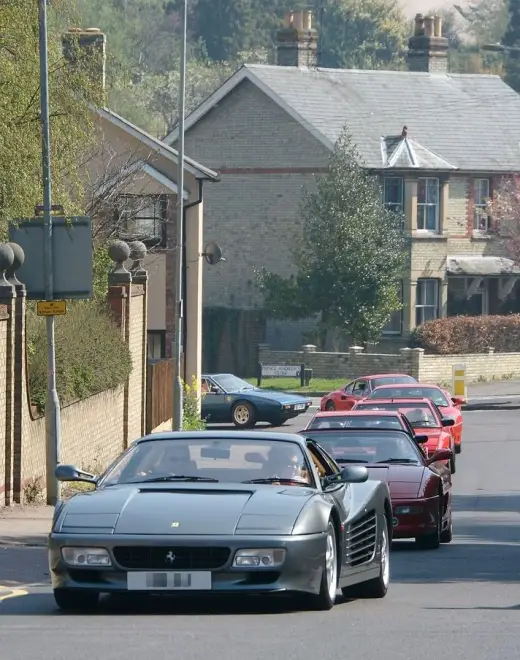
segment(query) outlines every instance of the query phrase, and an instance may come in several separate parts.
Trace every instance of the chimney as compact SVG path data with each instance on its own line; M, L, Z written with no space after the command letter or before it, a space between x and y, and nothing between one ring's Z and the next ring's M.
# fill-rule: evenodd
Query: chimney
M63 53L66 60L72 64L81 66L82 61L85 67L93 82L99 84L102 90L105 91L106 79L106 35L98 28L71 28L62 37L62 41Z
M425 17L421 14L417 14L415 18L415 24L414 35L409 39L408 46L408 67L409 71L417 72L440 73L448 73L448 39L442 36L442 18L430 16Z
M317 31L312 28L312 11L306 10L291 11L286 17L284 27L277 32L277 65L282 66L307 67L315 67L317 64Z

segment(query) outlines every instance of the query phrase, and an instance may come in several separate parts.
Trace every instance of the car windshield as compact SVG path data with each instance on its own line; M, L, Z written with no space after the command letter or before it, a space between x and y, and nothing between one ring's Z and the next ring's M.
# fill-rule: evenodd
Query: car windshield
M372 387L375 388L384 385L415 383L417 382L415 378L407 375L397 375L395 376L383 376L376 378L372 380Z
M250 439L234 439L230 433L230 438L218 439L199 437L183 439L164 439L152 440L134 444L107 472L98 483L100 487L134 483L147 483L163 481L214 481L232 483L263 481L277 478L291 483L314 487L315 483L308 461L301 447L296 442L264 440L257 433Z
M309 425L309 429L360 428L375 428L398 429L403 429L403 425L398 417L391 415L383 415L370 415L342 416L336 415L332 416L317 416L312 419Z
M214 382L222 389L226 392L230 392L233 393L248 390L253 390L254 386L246 381L231 374L222 374L224 375L213 376L211 377Z
M413 427L425 428L426 427L439 427L440 423L436 418L428 404L424 402L410 403L395 402L373 403L364 402L356 405L356 410L364 409L365 410L396 410L402 413L406 416Z
M355 462L366 463L398 463L420 465L423 460L420 452L412 440L405 432L385 430L375 432L354 430L340 430L306 431L305 436L313 440L326 450L335 459L338 464Z
M449 407L451 404L441 390L433 387L418 386L407 386L405 387L398 386L394 387L385 387L375 389L367 399L376 399L399 398L408 399L412 398L429 399L433 401L438 406Z

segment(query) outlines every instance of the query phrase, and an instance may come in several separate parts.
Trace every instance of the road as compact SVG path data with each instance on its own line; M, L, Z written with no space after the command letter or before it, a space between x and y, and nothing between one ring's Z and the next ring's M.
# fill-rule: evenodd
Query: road
M454 478L455 501L454 542L436 551L417 551L410 542L395 543L392 555L392 583L387 597L380 601L339 602L331 612L287 612L281 603L271 601L186 603L181 606L143 601L135 606L108 602L96 616L68 615L57 613L47 581L44 549L36 548L0 549L0 583L44 582L44 586L28 588L28 594L0 600L0 640L3 658L10 660L90 660L97 657L107 660L142 660L143 656L161 660L204 660L208 657L230 660L262 660L272 657L294 660L322 659L395 660L419 656L424 660L436 660L443 655L462 660L516 660L520 657L520 488L518 473L520 457L520 410L515 407L503 410L466 412L464 446ZM301 419L283 427L283 431L298 431L306 420Z

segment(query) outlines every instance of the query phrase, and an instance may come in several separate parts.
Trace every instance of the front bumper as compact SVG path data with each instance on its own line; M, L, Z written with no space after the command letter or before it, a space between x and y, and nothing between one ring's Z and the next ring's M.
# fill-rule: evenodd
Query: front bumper
M415 538L435 531L436 527L439 508L438 497L426 499L406 499L400 500L395 498L392 500L393 516L393 538L398 539Z
M311 402L307 402L304 404L288 404L282 406L282 410L278 413L278 417L286 420L295 418L296 417L307 412L311 406ZM304 407L298 410L294 407L298 405L303 405Z
M158 593L172 595L176 594L243 593L257 594L279 592L301 592L313 594L319 593L326 543L326 533L313 535L297 536L280 536L182 537L160 536L151 538L138 536L50 534L49 539L49 564L53 589L89 590L101 593L140 593L128 590L127 576L130 571L146 572L147 568L127 569L118 564L114 555L114 548L131 547L164 549L164 556L173 548L192 548L225 547L230 549L229 557L223 566L211 570L212 588L203 592L183 591L145 590L149 594ZM236 550L246 548L284 548L286 552L284 563L278 567L232 567ZM61 550L64 546L105 548L110 552L112 567L69 567L62 559ZM148 570L157 573L170 571L183 572L191 569L176 569L166 564L160 568L152 565Z

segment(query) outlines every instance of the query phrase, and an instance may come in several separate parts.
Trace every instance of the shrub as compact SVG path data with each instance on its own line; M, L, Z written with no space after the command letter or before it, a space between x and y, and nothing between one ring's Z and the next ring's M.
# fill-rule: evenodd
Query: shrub
M69 302L66 316L56 318L55 327L56 355L56 375L58 395L62 406L123 384L129 375L132 367L130 351L104 303L94 300ZM40 412L44 411L46 399L47 381L47 365L46 326L45 319L37 316L34 305L29 303L27 315L27 340L28 382L31 402Z
M194 431L205 430L207 424L201 418L198 405L199 401L197 397L197 384L194 379L191 386L185 383L184 382L183 417L183 430L190 431Z
M434 354L466 354L486 352L489 347L494 348L496 352L513 352L520 351L520 314L502 316L497 315L477 316L457 316L429 321L414 330L411 346L423 348L426 352Z

